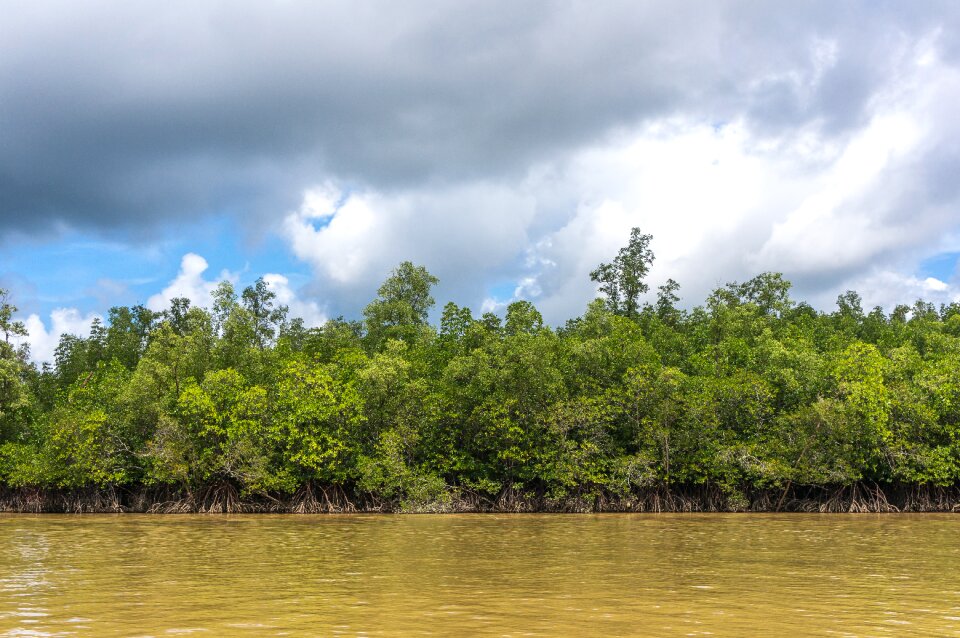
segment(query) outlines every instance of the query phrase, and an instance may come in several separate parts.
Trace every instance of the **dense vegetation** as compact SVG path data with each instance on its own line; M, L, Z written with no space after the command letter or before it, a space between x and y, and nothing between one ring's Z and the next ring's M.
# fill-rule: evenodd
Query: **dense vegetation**
M816 490L832 494L869 488L877 499L894 491L951 489L960 482L960 306L915 305L864 312L856 292L840 295L837 310L825 314L788 297L790 284L774 272L720 288L693 311L678 308L677 283L669 281L646 303L644 278L653 259L649 237L635 230L626 248L591 274L604 296L560 329L547 327L531 302L512 302L503 319L447 303L436 328L428 323L435 277L406 261L386 280L359 322L337 319L312 330L290 317L261 279L238 296L229 282L221 283L208 310L178 298L161 314L140 306L112 308L105 326L96 322L87 338L63 335L52 366L34 367L13 337L24 333L5 294L0 300L0 475L8 507L53 494L110 494L115 506L227 510L243 502L281 509L348 507L423 509L472 507L639 507L707 494L722 508L781 508Z

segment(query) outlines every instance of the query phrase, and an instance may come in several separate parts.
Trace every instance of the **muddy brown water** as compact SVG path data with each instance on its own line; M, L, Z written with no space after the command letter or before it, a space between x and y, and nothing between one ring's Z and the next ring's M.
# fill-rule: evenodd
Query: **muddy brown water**
M0 515L0 636L311 636L334 635L371 636L937 636L960 635L960 515L648 514L564 515L245 515Z

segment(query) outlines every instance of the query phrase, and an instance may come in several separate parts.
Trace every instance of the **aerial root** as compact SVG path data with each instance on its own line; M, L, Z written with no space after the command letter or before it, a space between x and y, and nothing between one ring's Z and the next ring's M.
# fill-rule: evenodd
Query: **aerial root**
M871 481L841 486L819 486L791 484L787 490L783 487L760 489L714 485L686 486L651 486L624 493L611 492L594 485L556 495L537 489L524 490L508 485L494 496L455 486L448 497L434 504L422 504L415 511L450 512L713 512L736 511L769 512L960 512L960 486L908 485L882 485ZM233 481L223 480L198 488L182 485L61 489L29 487L0 489L0 511L27 513L53 512L78 513L146 512L153 513L227 513L250 512L329 513L406 511L402 501L365 493L355 497L342 485L319 485L314 482L306 482L292 495L265 493L241 495Z

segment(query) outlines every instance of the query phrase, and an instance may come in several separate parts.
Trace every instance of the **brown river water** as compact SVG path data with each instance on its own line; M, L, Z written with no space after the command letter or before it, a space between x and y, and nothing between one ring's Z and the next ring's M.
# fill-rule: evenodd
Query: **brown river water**
M0 515L0 636L420 636L960 636L960 515L647 514L561 515L246 515L128 515Z

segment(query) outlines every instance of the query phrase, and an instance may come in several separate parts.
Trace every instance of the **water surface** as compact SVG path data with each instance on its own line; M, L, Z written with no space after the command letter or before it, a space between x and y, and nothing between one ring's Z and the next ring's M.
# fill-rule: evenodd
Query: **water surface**
M960 516L952 515L607 515L240 516L42 515L0 515L0 636L338 635L581 636L742 636L746 635L899 636L960 635Z

